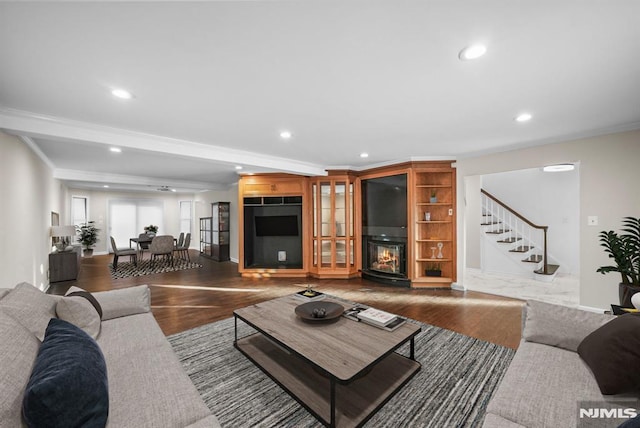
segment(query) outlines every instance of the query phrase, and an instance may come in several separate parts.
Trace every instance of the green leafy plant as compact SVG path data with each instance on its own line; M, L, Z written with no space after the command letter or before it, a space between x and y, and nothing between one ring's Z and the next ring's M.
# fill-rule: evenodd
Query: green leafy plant
M623 228L620 230L625 233L619 234L613 231L603 231L599 233L600 241L600 245L604 248L606 253L615 261L615 265L609 266L603 266L597 269L597 272L604 274L611 272L620 272L623 284L629 284L640 286L640 218L628 217L624 217L622 222Z
M158 232L158 226L151 224L152 225L146 226L144 228L145 232L149 232L156 233Z
M76 227L76 231L79 233L77 240L88 250L97 243L98 239L98 235L99 229L95 227L95 221L90 221Z

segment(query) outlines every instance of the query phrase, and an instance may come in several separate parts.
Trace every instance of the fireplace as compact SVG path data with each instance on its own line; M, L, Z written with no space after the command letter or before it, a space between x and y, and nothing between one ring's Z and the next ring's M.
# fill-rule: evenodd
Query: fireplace
M379 272L386 274L404 275L405 265L404 261L405 257L405 244L398 242L392 242L372 240L368 242L368 270Z
M388 238L384 236L377 235L371 236L363 236L363 266L362 273L363 277L375 281L385 283L391 285L396 285L405 287L410 285L407 273L406 247L407 243L406 238L400 237Z

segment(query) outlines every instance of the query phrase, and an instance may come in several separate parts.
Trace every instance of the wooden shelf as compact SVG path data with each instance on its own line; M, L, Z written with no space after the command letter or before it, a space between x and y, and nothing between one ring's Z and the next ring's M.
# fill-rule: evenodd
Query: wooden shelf
M413 183L419 183L413 186L412 198L413 220L414 231L412 236L413 262L411 276L412 286L421 287L447 287L456 280L456 219L454 210L456 201L456 186L455 169L436 165L425 162L424 166L418 167L413 171ZM424 275L429 263L437 264L441 271L443 276L439 277L428 277ZM436 243L443 244L438 246L444 258L432 258L432 248ZM430 212L430 221L423 220L426 212ZM437 198L437 202L430 202L431 197ZM440 236L444 239L436 238Z
M255 334L238 340L236 347L291 395L297 398L305 407L328 423L331 419L330 410L330 386L329 379L323 376L309 364L301 358L284 350L260 334ZM348 384L336 384L336 427L353 427L358 426L380 407L411 378L420 368L420 364L394 352L374 366L366 375Z

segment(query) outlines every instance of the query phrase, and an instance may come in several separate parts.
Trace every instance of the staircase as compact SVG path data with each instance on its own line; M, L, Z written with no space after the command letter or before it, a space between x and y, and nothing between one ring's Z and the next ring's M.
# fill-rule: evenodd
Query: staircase
M531 272L534 278L541 281L552 282L560 265L550 263L547 248L547 236L548 226L541 226L535 224L481 188L482 221L481 225L488 240L499 249L499 251L521 264L520 266L527 272Z

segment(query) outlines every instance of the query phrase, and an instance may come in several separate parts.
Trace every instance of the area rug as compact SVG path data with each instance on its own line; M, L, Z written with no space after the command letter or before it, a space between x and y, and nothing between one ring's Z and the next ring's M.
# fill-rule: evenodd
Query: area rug
M201 264L190 262L180 259L174 259L173 265L163 260L157 260L151 264L151 260L144 260L138 261L137 266L130 262L119 262L117 266L117 270L114 271L113 264L109 264L109 269L112 279L117 279L161 273L171 272L189 269L202 268Z
M416 359L423 365L418 374L366 423L364 427L476 427L482 424L487 404L502 378L515 352L511 349L479 340L441 328L417 322L423 329L416 339ZM223 427L322 427L318 421L237 350L233 347L234 331L234 318L230 318L167 337L185 369L211 411L216 415ZM253 331L243 323L238 322L239 338ZM400 351L408 356L408 346Z

